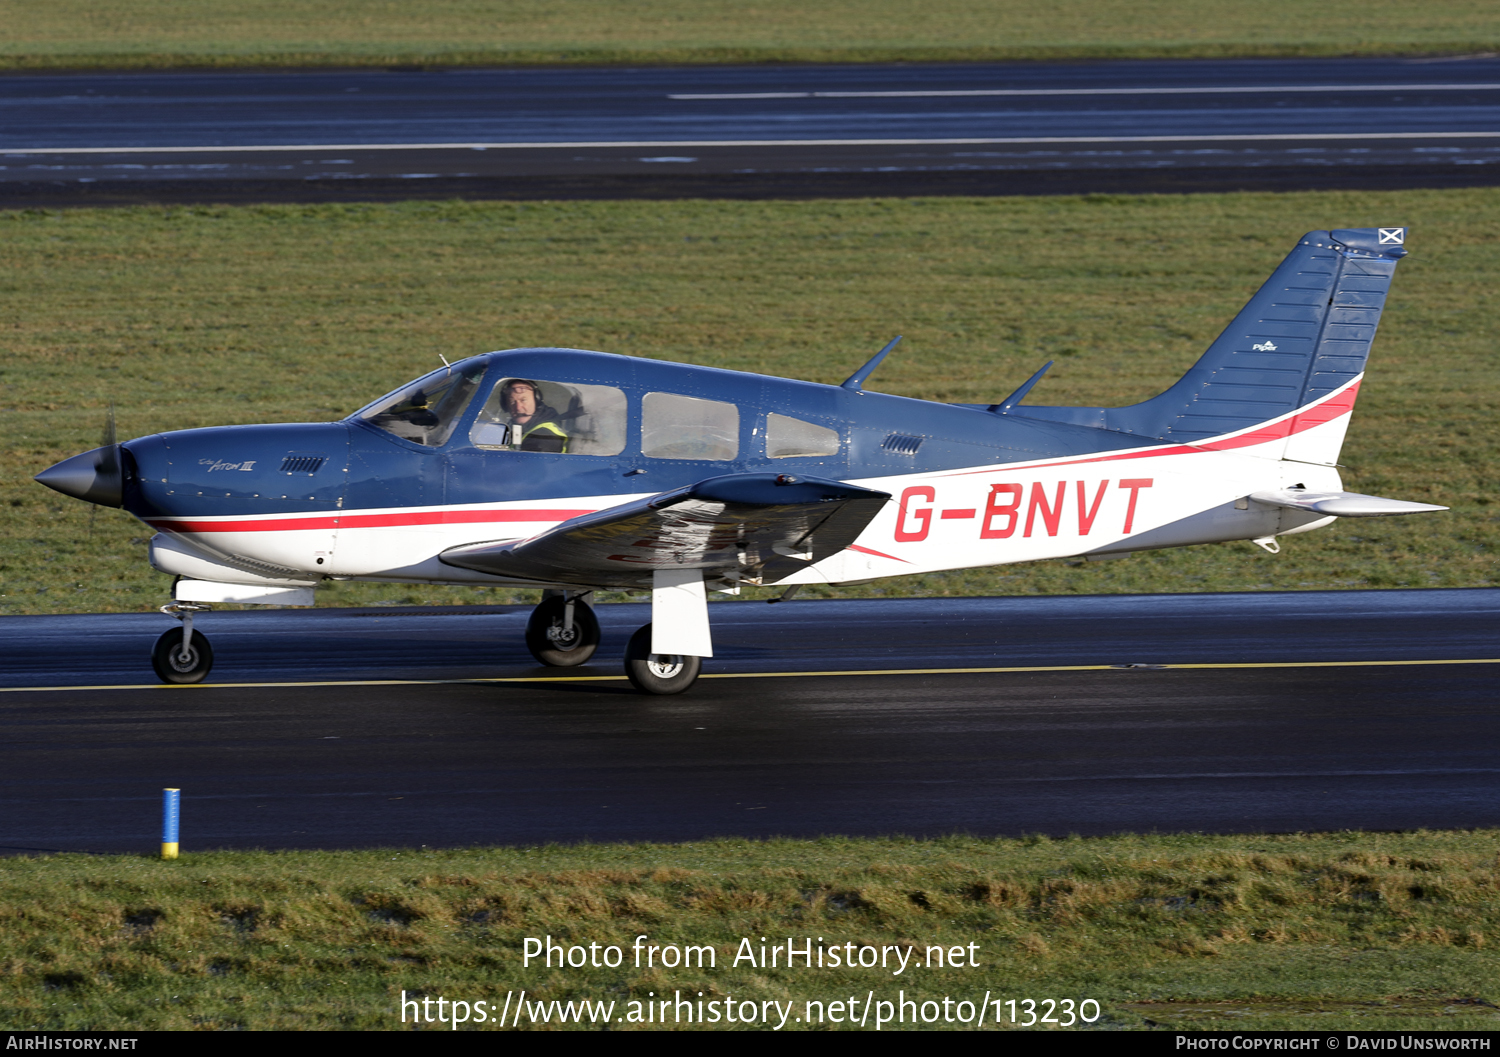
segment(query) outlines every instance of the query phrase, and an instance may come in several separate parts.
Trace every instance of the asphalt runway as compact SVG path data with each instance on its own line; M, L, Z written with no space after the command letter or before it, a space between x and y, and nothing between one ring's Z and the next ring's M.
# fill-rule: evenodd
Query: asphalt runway
M521 643L524 607L217 612L199 619L218 656L209 685L152 687L147 652L170 620L152 614L0 618L4 728L0 751L0 845L9 855L58 850L151 852L158 838L159 789L182 787L184 849L470 845L777 835L1099 834L1131 830L1239 832L1500 825L1499 590L1436 591L727 603L712 607L717 654L689 694L660 699L633 694L616 666L626 638L648 615L639 603L599 607L606 637L595 664L568 670L534 668Z
M826 196L884 194L966 194L1468 186L1493 184L1500 160L1500 58L1465 59L1252 60L1057 64L235 72L12 75L0 79L0 206L161 201L328 201L442 197L521 198Z

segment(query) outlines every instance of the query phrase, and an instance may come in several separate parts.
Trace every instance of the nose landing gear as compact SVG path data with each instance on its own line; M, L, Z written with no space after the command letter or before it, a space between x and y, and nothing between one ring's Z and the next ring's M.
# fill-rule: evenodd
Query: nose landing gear
M176 602L160 607L161 611L182 621L182 628L168 630L157 641L152 653L152 665L157 675L166 684L191 684L201 682L211 669L213 662L212 650L206 637L192 628L193 613L211 611L211 606L192 603Z

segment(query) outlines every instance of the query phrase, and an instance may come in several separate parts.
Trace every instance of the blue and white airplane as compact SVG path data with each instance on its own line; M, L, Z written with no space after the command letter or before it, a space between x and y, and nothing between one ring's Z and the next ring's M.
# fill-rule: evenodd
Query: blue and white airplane
M581 665L596 651L600 629L588 602L595 589L651 589L652 619L628 643L625 673L642 692L671 695L689 687L712 652L707 593L752 586L856 583L893 575L1239 540L1278 551L1278 537L1310 531L1341 517L1383 516L1446 508L1344 492L1336 464L1406 228L1311 231L1182 379L1152 400L1121 408L1031 406L1021 402L1047 368L994 404L946 404L868 392L863 385L895 341L837 386L564 348L522 348L474 356L428 374L337 422L189 429L107 444L51 467L35 479L67 495L128 511L153 529L150 563L177 578L168 612L183 621L158 640L152 663L164 682L200 682L213 663L209 643L191 620L214 603L311 605L321 580L528 586L545 589L525 634L531 653L546 666Z

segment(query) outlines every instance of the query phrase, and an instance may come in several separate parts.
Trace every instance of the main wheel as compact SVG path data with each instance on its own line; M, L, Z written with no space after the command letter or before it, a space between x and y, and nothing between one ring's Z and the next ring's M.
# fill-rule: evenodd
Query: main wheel
M526 645L534 657L543 665L561 667L577 666L586 663L597 649L600 639L600 628L596 617L590 606L580 600L575 599L572 626L565 634L565 598L554 596L543 600L533 611L528 621L525 635Z
M628 644L625 656L625 671L630 682L641 692L656 695L673 695L687 690L697 679L701 670L701 658L695 656L654 654L650 652L653 626L647 624L634 633Z
M182 654L183 635L181 628L173 628L164 633L156 642L152 655L152 665L159 678L165 683L186 684L201 682L212 668L213 654L207 638L196 630L192 631L186 658Z

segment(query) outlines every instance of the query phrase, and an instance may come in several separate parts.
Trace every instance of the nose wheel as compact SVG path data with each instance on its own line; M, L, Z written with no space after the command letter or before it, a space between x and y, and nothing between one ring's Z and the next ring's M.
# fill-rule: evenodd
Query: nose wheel
M600 630L597 618L587 601L591 592L574 593L568 592L546 597L533 611L528 621L525 637L527 647L537 661L546 666L569 667L583 664L591 658L600 643Z
M212 650L206 636L192 628L193 613L207 611L211 607L180 603L161 607L163 612L182 620L183 628L167 630L157 641L152 653L152 665L157 675L165 684L189 684L201 682L211 669L213 662Z
M701 673L701 658L694 656L657 654L651 653L652 625L647 624L634 633L627 646L625 657L625 669L628 680L642 693L657 695L670 695L682 693L692 686Z

